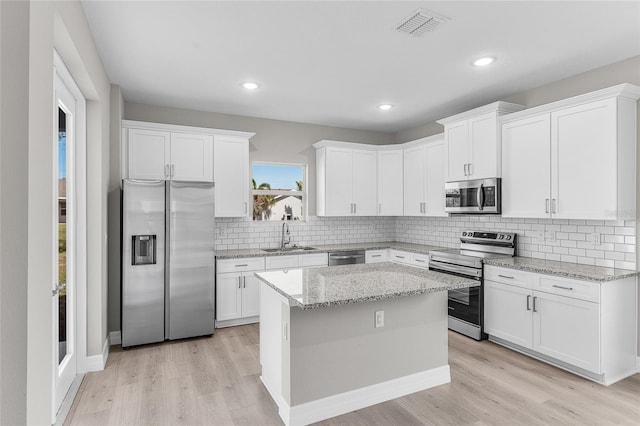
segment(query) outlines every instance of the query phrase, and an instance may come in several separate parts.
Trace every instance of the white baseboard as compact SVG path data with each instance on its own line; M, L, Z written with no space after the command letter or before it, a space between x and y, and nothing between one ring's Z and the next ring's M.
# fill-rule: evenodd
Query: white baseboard
M358 389L331 396L291 407L279 396L275 396L274 400L279 406L279 413L286 425L304 425L316 422L347 413L409 394L451 382L449 365L440 367Z
M113 331L109 333L109 339L110 345L117 345L121 344L121 331L119 330L117 331Z
M103 347L102 354L99 355L89 356L86 359L86 372L99 371L104 370L109 353L109 337L106 338Z

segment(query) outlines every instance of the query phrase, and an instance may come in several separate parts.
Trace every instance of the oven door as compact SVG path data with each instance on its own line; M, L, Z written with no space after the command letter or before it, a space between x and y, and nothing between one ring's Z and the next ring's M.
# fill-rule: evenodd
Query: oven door
M445 183L445 211L449 213L458 213L495 214L500 213L501 208L500 197L501 186L499 177L495 179L490 179L450 182Z
M448 291L448 315L461 320L475 325L480 326L481 322L481 298L482 290L481 286L474 287L454 289ZM430 270L456 275L475 280L482 281L482 269L474 268L456 264L447 263L435 260L433 255L428 266Z

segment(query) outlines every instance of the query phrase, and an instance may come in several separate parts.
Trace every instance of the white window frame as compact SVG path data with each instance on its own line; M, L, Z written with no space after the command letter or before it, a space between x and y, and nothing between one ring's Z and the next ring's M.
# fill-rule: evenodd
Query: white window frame
M255 195L272 195L276 196L280 195L301 196L302 198L302 206L303 212L299 220L289 220L292 222L306 222L308 218L308 199L307 195L308 179L308 164L302 163L270 162L264 161L252 161L250 165L251 171L251 179L254 180L253 171L253 166L257 165L290 166L303 167L303 191L287 190L259 190L251 188L251 203L251 218L254 223L268 223L279 222L275 220L265 220L265 221L253 219L253 204ZM256 181L258 186L261 183Z

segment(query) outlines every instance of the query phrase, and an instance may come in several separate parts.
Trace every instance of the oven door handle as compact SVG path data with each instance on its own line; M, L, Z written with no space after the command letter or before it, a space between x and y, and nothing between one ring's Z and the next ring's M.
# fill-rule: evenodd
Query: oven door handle
M478 208L481 212L483 209L484 201L483 184L481 183L477 191L477 200Z
M469 278L479 280L481 277L482 271L474 268L466 268L454 265L442 264L441 263L435 264L431 260L429 269L438 272L449 272L456 273L464 275L469 276Z

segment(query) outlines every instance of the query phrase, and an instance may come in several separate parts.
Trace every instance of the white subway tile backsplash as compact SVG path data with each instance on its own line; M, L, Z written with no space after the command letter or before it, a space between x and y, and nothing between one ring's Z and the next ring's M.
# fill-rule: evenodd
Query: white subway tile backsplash
M517 254L521 256L564 261L588 265L636 269L636 221L570 220L546 219L517 219L492 216L457 215L450 217L311 217L305 222L289 222L291 241L301 245L396 241L452 248L459 246L459 237L462 230L471 229L514 232L518 233ZM223 250L245 248L265 248L279 246L282 222L254 222L247 218L216 218L216 250ZM590 242L593 233L600 234L600 244ZM541 231L546 238L539 238ZM555 242L549 238L555 235Z

